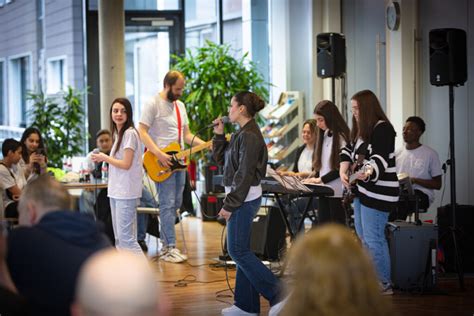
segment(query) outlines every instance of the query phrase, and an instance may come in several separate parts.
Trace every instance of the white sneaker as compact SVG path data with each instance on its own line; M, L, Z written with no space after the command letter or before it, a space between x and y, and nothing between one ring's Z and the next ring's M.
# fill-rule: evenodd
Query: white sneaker
M167 255L170 248L166 246L163 246L160 251L158 255L159 258L161 258Z
M173 248L168 248L168 250L166 254L159 259L161 259L168 262L175 263L179 263L183 262L187 260L187 256L179 251L179 249L172 247Z
M252 315L259 315L256 313L250 313L246 312L239 308L235 305L231 305L233 306L226 308L221 311L221 315L232 316L236 315L234 316L243 315L241 316L247 315L245 316Z
M286 304L288 300L288 297L287 297L278 303L272 306L269 311L269 316L278 316L279 314L282 310Z

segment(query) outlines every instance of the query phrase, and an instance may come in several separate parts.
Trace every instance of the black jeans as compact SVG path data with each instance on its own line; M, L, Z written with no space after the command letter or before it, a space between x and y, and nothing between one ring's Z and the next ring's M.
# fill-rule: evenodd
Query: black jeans
M319 197L318 214L319 224L330 222L335 222L344 225L346 224L346 216L345 211L343 207L341 198L333 197Z

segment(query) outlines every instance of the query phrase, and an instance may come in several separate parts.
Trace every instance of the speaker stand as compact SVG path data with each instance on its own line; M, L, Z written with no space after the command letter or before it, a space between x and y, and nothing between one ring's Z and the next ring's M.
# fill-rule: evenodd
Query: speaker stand
M331 77L332 87L332 101L335 105L336 104L335 93L335 77L333 77L335 76Z
M450 83L449 88L449 114L450 136L450 180L450 184L452 220L451 225L449 228L454 247L455 263L456 268L458 276L459 284L461 290L464 290L464 278L462 264L458 246L457 241L457 235L459 231L456 224L456 183L455 160L455 149L454 126L454 85Z

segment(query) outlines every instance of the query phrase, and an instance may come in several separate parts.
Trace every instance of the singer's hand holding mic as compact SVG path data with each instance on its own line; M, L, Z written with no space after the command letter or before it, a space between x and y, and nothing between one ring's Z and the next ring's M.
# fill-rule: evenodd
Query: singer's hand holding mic
M230 122L229 118L227 116L223 116L223 117L218 118L213 121L212 124L209 125L209 127L214 127L214 133L216 134L223 135L224 133L224 124Z

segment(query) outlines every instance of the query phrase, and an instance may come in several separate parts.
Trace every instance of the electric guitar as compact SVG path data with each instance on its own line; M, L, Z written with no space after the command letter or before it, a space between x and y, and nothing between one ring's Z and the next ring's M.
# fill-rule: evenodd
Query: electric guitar
M373 167L370 165L364 165L356 172L352 172L350 173L348 183L349 183L349 187L344 187L343 193L342 200L343 205L346 207L350 206L355 196L354 192L357 180L360 175L364 174L368 176L372 175L373 171Z
M180 170L186 169L187 165L182 162L184 158L208 148L212 146L212 140L202 144L183 150L182 151L180 145L176 142L171 143L166 147L161 150L171 156L172 156L171 163L173 164L169 167L167 166L163 166L156 156L150 151L146 151L143 158L143 165L148 175L153 181L157 182L161 182L169 178L173 172ZM229 140L231 136L227 135L225 139Z

